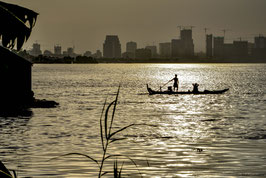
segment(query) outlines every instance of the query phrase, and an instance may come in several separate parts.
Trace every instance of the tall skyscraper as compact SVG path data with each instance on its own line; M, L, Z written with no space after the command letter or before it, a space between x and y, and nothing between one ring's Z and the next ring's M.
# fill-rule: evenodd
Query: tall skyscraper
M159 43L159 53L161 58L170 58L171 56L171 42L167 42L165 43Z
M106 58L121 58L121 45L119 39L117 35L107 35L105 41L103 45L103 57Z
M190 56L188 57L193 56L194 56L194 45L192 35L192 29L184 29L180 31L180 32L182 47L181 55L185 57Z
M182 29L180 32L180 39L172 39L171 46L171 54L172 58L185 57L193 57L194 55L194 45L192 35L192 29Z
M213 56L213 50L212 52L213 48L213 35L211 34L207 35L206 36L206 57L208 58L212 58Z

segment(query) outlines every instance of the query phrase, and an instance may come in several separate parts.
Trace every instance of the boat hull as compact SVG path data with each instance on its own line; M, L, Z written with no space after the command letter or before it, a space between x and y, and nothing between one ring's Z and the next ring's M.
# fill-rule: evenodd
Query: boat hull
M195 95L204 94L220 94L224 93L230 89L218 90L206 90L197 92L187 91L176 91L178 92L170 91L158 91L152 90L147 84L147 89L149 93L149 95L160 94L166 94L171 95L175 94L173 95L180 94L197 94Z

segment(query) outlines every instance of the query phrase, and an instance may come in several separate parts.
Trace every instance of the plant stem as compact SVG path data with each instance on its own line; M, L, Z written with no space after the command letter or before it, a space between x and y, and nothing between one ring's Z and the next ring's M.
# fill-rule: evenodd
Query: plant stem
M109 142L109 139L107 139L106 142L103 153L103 155L101 163L99 172L98 177L99 178L101 178L102 171L104 162L105 161L105 157L107 150Z

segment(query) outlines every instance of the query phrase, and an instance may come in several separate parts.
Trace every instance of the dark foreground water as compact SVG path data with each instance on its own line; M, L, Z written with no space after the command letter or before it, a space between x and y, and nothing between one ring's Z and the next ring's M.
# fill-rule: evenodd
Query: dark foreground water
M141 64L112 64L82 65L71 64L67 65L33 65L33 87L36 97L55 100L61 104L58 108L48 109L32 109L33 115L17 117L0 118L0 159L11 169L17 169L20 177L28 176L35 177L97 177L97 167L86 158L79 156L69 156L54 160L48 160L63 154L75 152L87 154L97 159L101 159L101 151L99 125L99 119L105 98L110 102L114 99L119 83L121 83L121 91L115 119L115 129L133 123L141 123L150 124L156 126L138 126L130 128L117 137L127 139L111 144L109 153L129 156L135 161L143 177L239 177L243 176L252 177L266 177L266 64ZM175 75L178 75L180 82L180 90L192 89L192 83L196 82L200 84L199 90L231 88L227 93L220 95L160 95L148 96L145 85L149 83L152 88L157 89ZM130 177L139 177L140 175L135 166L125 158L117 158L120 166L124 160L123 175ZM111 159L104 167L107 171L112 169L113 164ZM203 149L198 153L197 148Z

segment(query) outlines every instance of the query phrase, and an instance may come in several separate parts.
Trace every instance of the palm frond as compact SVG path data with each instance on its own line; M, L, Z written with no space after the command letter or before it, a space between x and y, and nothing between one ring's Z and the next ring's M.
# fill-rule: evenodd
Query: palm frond
M35 24L37 17L38 13L35 12L31 10L17 5L6 3L0 1L0 22L1 26L0 31L0 39L2 40L2 44L4 47L11 48L11 49L15 47L15 42L16 44L17 50L20 50L22 46L28 39Z

